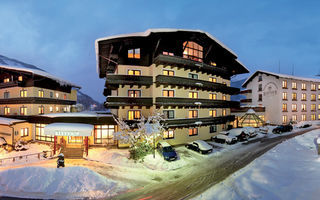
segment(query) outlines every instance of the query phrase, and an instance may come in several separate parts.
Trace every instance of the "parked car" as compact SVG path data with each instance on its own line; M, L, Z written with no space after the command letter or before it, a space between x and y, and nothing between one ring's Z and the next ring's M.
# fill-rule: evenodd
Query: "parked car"
M244 132L243 128L237 128L229 130L229 136L233 136L237 138L238 141L243 142L241 141L246 141L248 140L250 136Z
M207 143L205 141L199 140L198 140L185 144L186 148L199 152L203 154L206 154L212 152L212 146L211 146Z
M288 132L292 131L293 128L292 125L288 124L290 125L282 125L278 126L271 131L275 134L279 134L284 132Z
M243 130L245 134L249 135L249 138L253 138L253 137L257 136L257 132L255 128L253 127L244 127Z
M225 131L223 131L218 134L218 135L211 137L211 140L216 142L218 143L222 143L222 144L226 143L229 144L233 144L237 143L237 139L236 137L228 136L229 134L229 132Z
M312 124L305 124L299 127L300 128L307 128L312 126Z
M171 145L164 141L160 141L157 145L157 149L159 153L163 156L164 159L168 161L172 161L177 159L177 154L175 150L173 149Z
M266 126L262 127L260 127L259 130L260 133L267 134L269 130L270 129Z

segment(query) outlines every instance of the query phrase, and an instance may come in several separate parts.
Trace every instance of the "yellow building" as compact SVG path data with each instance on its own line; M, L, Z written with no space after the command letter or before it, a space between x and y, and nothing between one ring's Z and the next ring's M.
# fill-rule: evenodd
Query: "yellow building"
M230 101L230 95L239 93L239 89L230 87L230 77L234 75L249 72L237 59L237 55L208 33L200 31L173 29L151 29L144 32L103 38L96 40L97 68L100 78L106 78L104 94L107 98L105 105L110 108L113 114L128 121L134 122L143 116L147 117L156 110L160 110L165 116L165 122L166 130L162 136L172 145L180 144L199 139L205 140L209 139L220 131L226 129L228 124L234 120L234 116L230 115L230 108L239 107L239 102Z

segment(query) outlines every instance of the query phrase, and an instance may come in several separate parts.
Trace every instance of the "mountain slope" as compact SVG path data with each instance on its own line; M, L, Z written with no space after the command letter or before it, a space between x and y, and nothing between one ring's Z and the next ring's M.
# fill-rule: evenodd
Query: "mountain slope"
M82 104L84 106L84 110L98 111L105 110L105 108L103 104L98 102L89 96L80 91L78 91L77 94L77 103Z

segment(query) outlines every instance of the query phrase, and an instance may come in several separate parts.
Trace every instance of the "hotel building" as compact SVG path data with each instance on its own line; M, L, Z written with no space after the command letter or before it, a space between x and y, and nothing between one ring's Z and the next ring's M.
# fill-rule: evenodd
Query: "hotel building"
M230 101L230 95L239 93L239 89L230 87L230 77L237 74L248 73L247 68L237 60L237 55L208 33L196 30L164 29L150 29L144 32L107 37L96 40L97 70L100 78L105 78L104 94L107 98L105 105L115 115L133 124L142 116L147 117L157 110L163 113L166 119L164 123L166 128L163 138L173 145L180 144L199 139L208 139L215 134L224 129L234 120L234 116L230 114L230 108L239 107L239 102Z
M264 120L274 124L286 124L293 120L297 122L301 121L320 120L320 80L318 79L306 78L270 72L258 70L254 73L243 83L243 87L247 89L241 92L246 95L246 99L241 100L242 103L248 106L261 106L265 108Z

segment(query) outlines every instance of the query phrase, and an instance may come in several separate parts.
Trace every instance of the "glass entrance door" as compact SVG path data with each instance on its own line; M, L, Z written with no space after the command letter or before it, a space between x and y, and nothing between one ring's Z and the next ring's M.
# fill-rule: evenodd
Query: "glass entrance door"
M114 135L115 126L113 125L95 125L94 128L94 143L97 144L102 144L113 145L114 143Z

